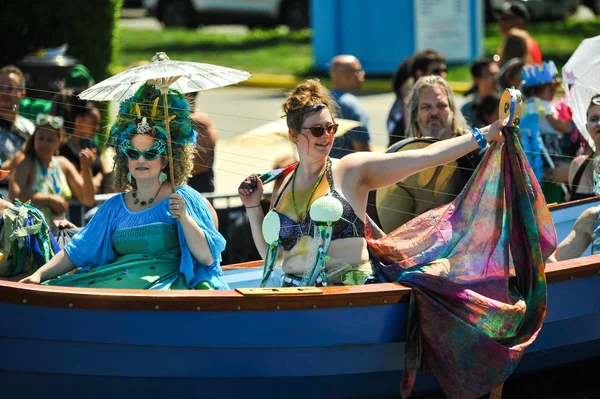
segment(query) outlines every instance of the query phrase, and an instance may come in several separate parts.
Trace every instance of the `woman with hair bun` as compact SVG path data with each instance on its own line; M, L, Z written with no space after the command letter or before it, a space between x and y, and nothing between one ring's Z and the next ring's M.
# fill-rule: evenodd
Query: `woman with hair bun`
M288 93L282 108L287 121L289 138L296 146L299 162L281 171L272 198L271 209L266 216L260 205L264 182L255 175L249 177L240 185L239 194L247 210L255 244L265 263L261 286L269 284L288 286L363 284L374 271L365 236L366 208L369 191L391 185L417 172L458 159L480 147L484 149L489 141L501 141L503 124L499 121L481 129L474 129L472 134L441 141L422 149L393 153L354 153L338 160L329 157L338 126L336 122L336 106L328 92L318 80L307 80ZM273 282L273 267L281 252L283 277Z

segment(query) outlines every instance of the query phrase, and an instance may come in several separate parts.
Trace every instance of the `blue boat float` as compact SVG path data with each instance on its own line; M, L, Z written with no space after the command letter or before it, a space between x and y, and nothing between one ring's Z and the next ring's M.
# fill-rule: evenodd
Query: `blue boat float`
M0 354L0 381L4 398L68 397L83 396L89 398L123 397L128 399L175 396L233 398L373 398L399 397L410 289L395 282L352 287L256 288L260 280L262 261L223 266L232 291L167 291L107 290L26 285L0 280ZM524 373L582 361L600 356L600 254L546 265L548 304L544 325L537 339L527 350L515 373ZM588 199L550 207L560 241L569 233L575 220L585 208L599 204L597 199ZM434 391L439 388L432 375L420 373L412 395Z

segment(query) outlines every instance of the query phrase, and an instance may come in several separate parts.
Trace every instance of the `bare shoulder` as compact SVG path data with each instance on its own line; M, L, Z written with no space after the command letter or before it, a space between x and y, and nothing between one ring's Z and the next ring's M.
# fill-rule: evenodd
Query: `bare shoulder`
M581 155L577 157L571 162L571 164L569 170L569 183L572 183L573 179L574 179L575 175L579 169L588 158L589 157L585 155Z
M55 156L60 166L64 168L66 164L67 165L72 165L72 162L70 161L66 158L64 156L58 155L59 156Z
M374 161L380 160L386 155L384 154L364 151L360 151L349 154L338 160L336 159L332 159L332 162L336 162L336 168L348 171L352 169L359 169L364 167L370 164Z
M66 173L69 172L75 172L77 171L75 165L69 160L63 156L56 156L56 158L60 167L62 171Z
M26 156L23 156L19 157L15 157L14 161L13 168L21 173L27 171L33 170L35 166L34 160Z

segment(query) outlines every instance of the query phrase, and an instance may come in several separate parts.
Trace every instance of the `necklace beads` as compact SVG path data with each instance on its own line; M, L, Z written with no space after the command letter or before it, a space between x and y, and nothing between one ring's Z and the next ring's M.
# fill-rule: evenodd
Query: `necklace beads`
M305 210L305 218L308 214L309 210L311 201L316 191L327 171L330 165L330 161L327 157L327 162L325 167L312 189L309 197L306 203ZM292 177L291 188L292 204L298 220L301 221L301 216L296 203L295 196L295 180L297 169L298 171L299 163L293 173Z

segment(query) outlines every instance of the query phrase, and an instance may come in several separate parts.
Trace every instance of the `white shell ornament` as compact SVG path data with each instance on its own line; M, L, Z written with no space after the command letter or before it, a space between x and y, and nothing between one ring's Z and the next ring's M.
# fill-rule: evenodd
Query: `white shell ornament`
M309 211L311 219L316 222L334 222L340 219L343 213L343 207L340 201L332 196L323 196L315 201L311 206Z
M263 237L268 245L274 244L279 238L280 230L281 228L279 215L273 211L269 211L263 220L262 227L262 231Z

